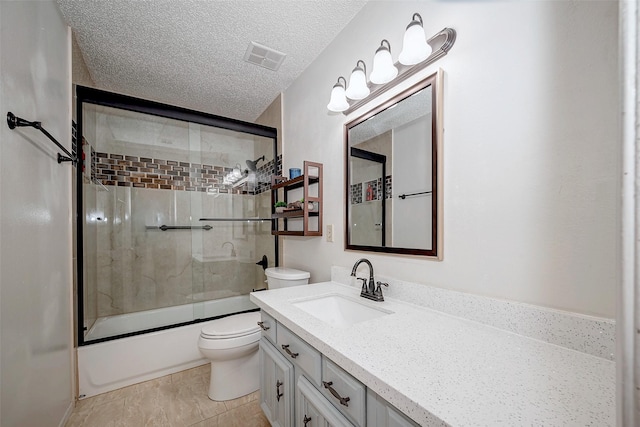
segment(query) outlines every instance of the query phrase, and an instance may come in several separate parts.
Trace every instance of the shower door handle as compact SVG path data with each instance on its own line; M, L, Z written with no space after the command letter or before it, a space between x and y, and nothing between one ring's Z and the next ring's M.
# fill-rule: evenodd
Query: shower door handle
M277 401L279 402L281 397L283 396L283 393L280 393L280 386L284 385L282 384L284 383L278 380L277 379L276 386L276 393Z
M266 255L263 255L262 259L260 261L256 262L256 265L258 265L262 266L263 270L267 270L266 269L268 266L268 260Z

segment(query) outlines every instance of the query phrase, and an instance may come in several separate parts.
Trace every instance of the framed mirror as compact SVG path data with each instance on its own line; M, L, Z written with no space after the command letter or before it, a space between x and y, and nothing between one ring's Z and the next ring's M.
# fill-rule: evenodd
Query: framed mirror
M442 72L439 71L345 125L345 205L345 249L354 250L425 256L441 259L442 235L441 138L441 86Z

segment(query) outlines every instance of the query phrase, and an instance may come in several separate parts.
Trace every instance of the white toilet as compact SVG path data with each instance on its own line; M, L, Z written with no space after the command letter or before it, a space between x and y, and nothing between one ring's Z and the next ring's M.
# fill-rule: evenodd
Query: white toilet
M258 344L261 335L258 323L260 319L260 312L252 312L238 314L207 322L202 328L198 343L200 351L205 357L211 361L211 375L208 395L211 400L218 401L231 400L251 393L259 389L259 363ZM278 267L265 269L269 289L307 284L310 274L303 271Z
M269 289L274 289L308 284L310 273L308 272L290 268L278 267L274 267L272 268L267 268L265 272L267 279Z

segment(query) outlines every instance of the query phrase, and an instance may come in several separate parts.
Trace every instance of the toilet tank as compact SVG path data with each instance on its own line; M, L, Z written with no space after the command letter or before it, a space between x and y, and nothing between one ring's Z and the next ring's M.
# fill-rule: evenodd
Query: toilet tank
M268 289L274 289L308 284L310 273L308 272L290 268L278 267L274 267L265 269L265 273L267 277Z

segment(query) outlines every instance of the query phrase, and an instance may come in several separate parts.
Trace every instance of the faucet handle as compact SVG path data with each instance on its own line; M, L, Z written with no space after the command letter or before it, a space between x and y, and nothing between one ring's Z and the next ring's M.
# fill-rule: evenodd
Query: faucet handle
M360 278L356 277L356 280L361 280L362 282L362 289L364 292L367 288L367 279L364 278Z
M384 282L378 281L377 283L377 287L375 291L377 294L382 295L381 285L382 286L389 287L389 284Z

